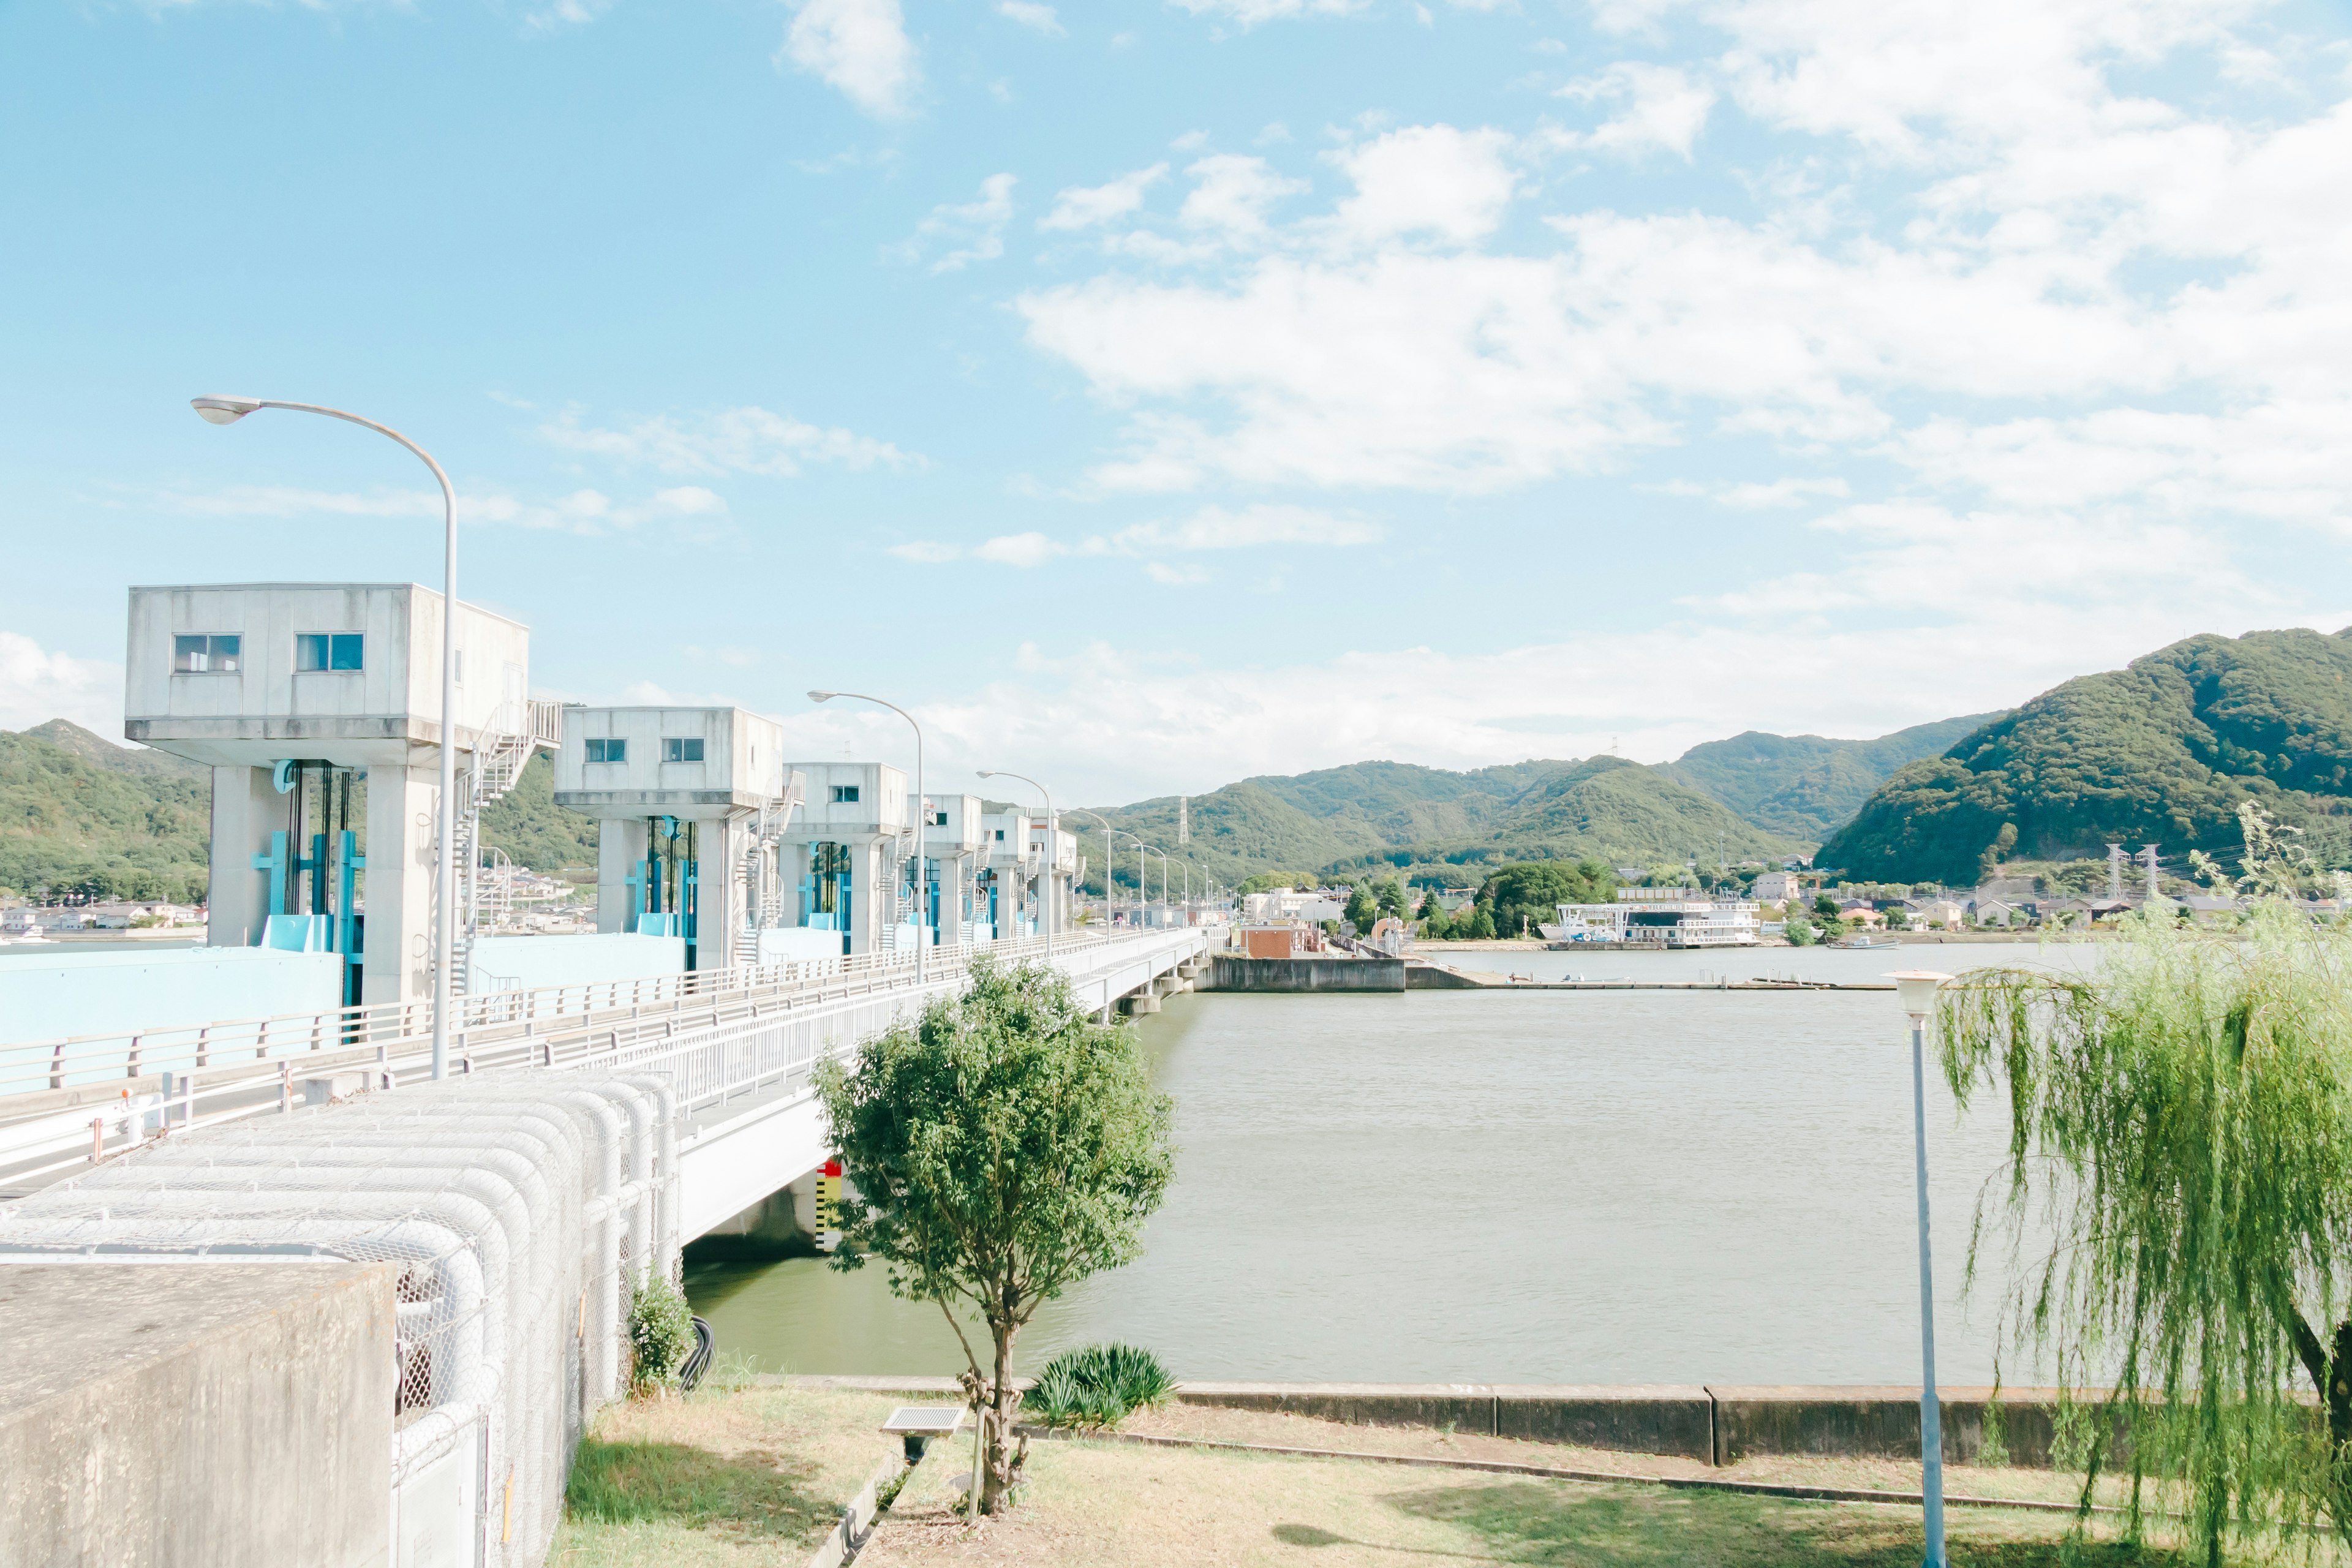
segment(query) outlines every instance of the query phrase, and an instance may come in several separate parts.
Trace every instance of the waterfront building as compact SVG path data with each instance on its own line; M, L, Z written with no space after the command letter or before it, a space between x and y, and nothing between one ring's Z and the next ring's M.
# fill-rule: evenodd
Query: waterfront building
M1797 873L1788 870L1774 870L1762 873L1756 879L1750 894L1759 903L1784 903L1803 896L1802 879Z
M1344 918L1344 900L1325 889L1279 889L1244 896L1244 919L1255 925L1298 920L1313 924Z
M1541 925L1540 931L1549 942L1665 949L1756 945L1761 940L1758 903L1752 900L1709 894L1695 888L1619 888L1616 901L1596 904L1559 904L1558 922Z

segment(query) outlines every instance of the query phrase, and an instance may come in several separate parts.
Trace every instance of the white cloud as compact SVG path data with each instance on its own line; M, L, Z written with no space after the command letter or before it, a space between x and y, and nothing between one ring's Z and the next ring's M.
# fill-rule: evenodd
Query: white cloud
M887 119L905 113L919 77L914 47L906 32L899 0L803 0L790 24L782 52L799 69L817 75L869 114Z
M1558 96L1620 107L1616 114L1591 132L1561 138L1569 145L1632 155L1660 149L1690 161L1695 142L1705 126L1717 99L1715 89L1677 68L1642 62L1623 61L1559 89Z
M1796 507L1811 497L1846 498L1851 492L1847 480L1834 477L1789 477L1770 481L1744 481L1707 486L1687 481L1674 481L1655 488L1666 493L1707 499L1726 507L1746 510Z
M1021 567L1033 567L1065 555L1101 556L1237 549L1285 544L1349 547L1379 542L1384 535L1378 524L1311 508L1275 503L1259 503L1234 510L1212 505L1181 520L1149 521L1126 527L1108 536L1091 536L1072 544L1037 531L994 537L969 549L943 542L918 541L889 546L887 553L915 563L938 563L970 557Z
M593 536L629 530L646 522L719 517L729 510L725 499L703 486L682 486L661 489L639 500L620 501L594 488L582 488L551 500L530 500L504 492L459 488L457 510L461 523L543 529ZM163 491L152 498L160 510L200 517L283 518L318 516L440 518L444 505L438 490L338 492L282 486L232 486L210 492Z
M1173 0L1179 6L1193 14L1228 17L1247 28L1267 21L1313 16L1342 16L1360 11L1370 4L1370 0Z
M1205 568L1171 566L1159 562L1150 562L1146 566L1146 573L1153 581L1165 586L1189 586L1207 583L1211 578L1211 574Z
M36 640L17 633L0 630L0 729L21 730L61 717L111 741L121 738L123 714L123 670L121 664L76 657L42 647Z
M1454 768L1604 750L1654 763L1744 729L1866 736L1953 714L2012 705L2074 674L2113 667L2189 634L2283 625L2340 626L2348 611L2254 581L2231 565L2224 542L2123 518L2060 520L2044 513L1872 506L1843 509L1817 524L1844 546L1842 565L1765 581L1744 594L1695 600L1663 623L1467 656L1401 646L1265 667L1213 668L1190 653L1155 653L1130 644L1025 651L1012 675L920 710L937 765L953 769L1017 752L1068 784L1069 798L1113 802L1385 755Z
M1011 173L998 173L982 181L978 200L962 204L941 204L920 222L914 236L895 249L900 257L911 260L933 246L943 243L947 247L932 262L929 269L935 274L961 268L971 262L995 259L1003 254L1003 234L1013 213L1012 193L1017 180Z
M971 553L979 559L1020 567L1034 567L1055 556L1066 553L1068 547L1040 532L1029 531L1017 534L993 537L973 548Z
M1019 24L1049 37L1063 37L1066 31L1059 20L1055 6L1034 0L1001 0L996 8L1000 14Z
M527 12L524 17L525 26L533 31L544 33L591 23L610 7L612 0L552 0L550 4Z
M1057 193L1054 209L1038 224L1039 229L1074 231L1106 224L1140 209L1146 189L1166 174L1169 165L1161 163L1129 173L1097 187L1068 186Z
M1370 241L1423 232L1463 245L1493 232L1513 197L1514 178L1504 159L1512 139L1492 129L1467 132L1440 125L1402 128L1336 155L1336 160L1357 187L1356 194L1339 204L1338 224L1354 238Z
M900 451L895 446L838 427L822 427L757 406L742 406L697 417L653 416L622 427L583 426L575 409L539 426L540 437L559 449L603 458L626 466L649 466L669 474L708 476L740 473L793 478L811 463L838 464L857 471L878 466L919 466L923 459Z
M1283 544L1352 546L1377 542L1383 531L1374 523L1300 506L1264 503L1232 510L1210 505L1179 522L1145 522L1120 531L1113 538L1118 547L1136 552L1157 550L1219 550Z
M1277 174L1264 158L1233 154L1213 154L1191 164L1186 172L1197 182L1181 206L1179 218L1190 227L1220 231L1232 236L1254 236L1265 233L1268 212L1282 197L1310 189L1307 182Z

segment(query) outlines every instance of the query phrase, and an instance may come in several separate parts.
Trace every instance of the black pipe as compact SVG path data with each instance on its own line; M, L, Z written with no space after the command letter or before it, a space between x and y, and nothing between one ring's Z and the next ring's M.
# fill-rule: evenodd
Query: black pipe
M709 1370L715 1350L715 1334L708 1321L698 1315L690 1318L697 1343L678 1370L678 1382L682 1391L691 1392Z

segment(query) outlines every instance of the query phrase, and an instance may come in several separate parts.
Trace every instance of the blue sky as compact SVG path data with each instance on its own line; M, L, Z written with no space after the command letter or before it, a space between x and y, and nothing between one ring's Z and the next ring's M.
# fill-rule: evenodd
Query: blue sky
M815 754L904 749L882 722L808 709L810 685L871 689L919 709L949 788L971 766L1036 772L1069 799L1120 799L1377 756L1455 766L1614 749L1650 761L1744 727L1857 734L2001 704L2194 632L2352 620L2343 555L2352 422L2352 53L2340 8L2153 1L1187 0L816 0L790 4L200 3L0 8L0 285L8 374L0 378L0 723L119 724L123 591L132 582L437 578L434 500L406 455L362 431L279 414L215 430L185 409L205 390L337 403L407 429L451 470L464 506L466 593L533 626L535 686L587 700L737 700L787 719Z

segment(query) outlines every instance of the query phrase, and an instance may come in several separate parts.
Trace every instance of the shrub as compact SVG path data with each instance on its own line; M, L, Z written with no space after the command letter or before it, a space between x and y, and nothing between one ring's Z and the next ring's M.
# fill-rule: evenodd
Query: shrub
M674 1385L678 1368L695 1343L690 1310L681 1290L666 1278L654 1278L640 1284L633 1290L628 1331L633 1358L631 1379L633 1391L640 1395Z
M1064 1352L1048 1363L1021 1404L1024 1415L1047 1426L1108 1426L1136 1409L1160 1405L1173 1393L1174 1381L1153 1352L1134 1346L1114 1343L1083 1347Z

